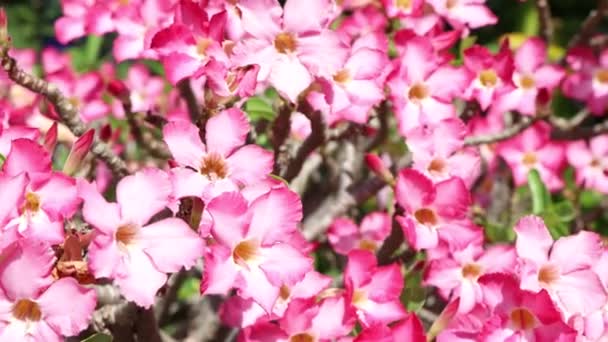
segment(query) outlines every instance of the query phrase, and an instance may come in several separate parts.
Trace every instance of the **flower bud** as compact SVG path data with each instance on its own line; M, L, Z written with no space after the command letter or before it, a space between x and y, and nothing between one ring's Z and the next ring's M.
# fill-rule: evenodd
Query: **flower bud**
M73 143L72 148L68 156L63 168L63 172L69 175L73 175L79 168L90 149L93 143L95 133L94 129L90 129L85 133L81 136Z
M383 161L378 155L371 153L367 153L365 156L365 162L368 167L379 177L385 182L391 186L395 184L395 179L390 170L385 166Z

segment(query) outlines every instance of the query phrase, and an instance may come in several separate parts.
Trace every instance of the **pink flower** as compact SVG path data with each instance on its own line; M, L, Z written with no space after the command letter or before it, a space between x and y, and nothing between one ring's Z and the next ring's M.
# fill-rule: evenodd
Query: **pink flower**
M421 16L425 2L424 0L401 1L399 0L382 0L386 13L390 17L405 17L406 19L410 16Z
M104 2L85 0L61 0L63 16L55 22L55 31L58 41L64 44L88 34L102 35L115 30L115 24L112 17L115 10L119 10L121 6L123 6L121 2Z
M350 218L337 218L328 229L328 239L333 249L339 254L346 255L354 249L361 249L376 252L389 234L391 230L391 219L388 214L381 212L372 212L365 216L358 227Z
M283 317L278 321L278 325L270 323L260 323L242 331L238 341L247 342L283 342L306 341L330 341L348 334L354 325L346 308L344 297L329 297L317 304L314 298L305 300L299 299L291 302Z
M608 50L603 50L599 56L596 56L592 49L585 47L577 47L569 50L566 60L571 71L567 74L562 87L564 94L569 97L586 102L587 107L593 114L598 115L604 114L608 103Z
M174 121L167 124L163 129L164 138L175 160L181 168L174 169L175 195L178 198L186 196L203 196L203 200L209 200L216 195L225 191L234 191L243 186L252 184L263 179L273 170L273 153L255 145L247 145L243 146L250 128L246 115L240 110L236 108L230 108L209 119L205 128L205 138L206 144L201 141L198 128L188 121ZM256 165L255 169L250 167Z
M126 298L144 307L148 307L154 303L154 298L159 288L163 286L167 278L166 273L176 272L183 267L190 268L203 252L203 242L199 237L183 220L175 218L167 218L149 224L152 217L167 206L172 189L170 180L164 172L154 169L146 169L133 175L123 178L116 187L117 203L108 203L97 190L94 185L84 181L79 184L80 195L84 199L83 216L96 230L88 252L89 267L95 276L99 278L103 277L112 278Z
M64 278L54 281L51 272L54 261L54 252L45 245L26 241L22 241L11 244L0 253L0 321L0 340L7 341L63 341L64 337L76 335L87 327L95 308L96 297L94 289L86 289L78 284L74 278Z
M566 317L575 314L586 315L604 306L608 299L606 292L597 274L591 269L594 263L601 257L603 249L600 237L592 232L582 231L574 235L563 237L554 242L541 218L528 216L521 219L514 228L517 235L516 246L517 255L520 259L520 266L519 270L522 289L534 291L546 290L557 303Z
M201 286L201 294L224 294L234 287L238 288L238 294L244 298L250 298L257 302L267 313L271 313L283 285L292 286L301 280L312 268L312 260L291 244L291 236L302 216L301 205L298 195L284 188L271 190L249 203L239 192L227 192L216 197L208 203L207 209L212 219L211 233L217 243L210 246L205 255L205 269Z
M458 314L465 314L472 310L476 304L482 303L482 294L478 279L485 274L494 273L508 273L515 269L516 263L515 250L511 247L496 245L484 250L481 245L471 244L463 248L452 252L449 258L433 259L429 265L425 277L425 284L435 286L445 298L459 297Z
M105 116L109 113L109 106L102 100L101 96L103 88L103 81L99 73L90 72L79 76L68 71L66 72L53 74L48 76L47 80L56 85L69 100L79 113L83 121L88 122L99 119Z
M513 84L516 86L498 98L496 103L492 107L492 112L499 113L515 110L522 114L529 115L537 115L537 98L541 90L545 90L551 93L560 83L565 74L562 68L556 65L552 65L546 64L547 48L546 43L539 38L529 38L516 52L514 58L514 63L515 69L512 78Z
M434 9L440 16L444 17L449 24L455 28L458 29L466 26L473 29L494 24L498 21L497 17L485 6L485 0L426 0L432 5Z
M347 52L337 33L328 29L332 12L330 0L288 0L282 9L277 0L250 0L241 2L242 23L245 35L235 48L234 62L240 66L256 64L260 66L258 82L268 82L291 101L295 103L298 95L310 85L314 76L331 77L343 66Z
M477 338L484 341L575 341L576 332L562 321L560 313L545 290L536 293L520 289L515 278L504 274L493 274L482 277L479 281L482 288L485 303L490 309L492 314L486 322Z
M578 184L582 184L587 188L593 189L608 194L608 136L603 135L591 138L589 142L581 141L574 142L568 145L566 154L568 161L576 170L576 180Z
M565 150L562 144L550 142L550 135L551 127L543 121L535 124L518 135L500 144L497 149L498 154L506 161L512 171L515 183L518 186L526 184L529 171L535 169L538 171L543 181L550 191L554 191L563 187L563 182L560 176L565 162Z
M453 118L443 120L435 124L415 128L408 133L407 139L408 147L413 153L413 168L420 171L435 182L446 180L452 177L459 177L470 187L477 178L481 170L481 162L478 151L473 148L464 147L464 139L467 132L466 128L460 119Z
M464 64L466 68L476 75L466 91L466 98L469 100L475 100L479 103L482 110L487 110L493 102L497 100L512 84L512 77L514 66L513 56L506 40L501 46L500 51L494 56L486 47L477 45L467 49L464 53Z
M396 200L404 210L404 215L396 217L402 228L408 242L414 249L426 249L436 247L444 230L449 234L450 226L466 218L470 200L469 192L461 179L456 177L435 184L428 178L418 171L411 169L404 169L399 174L395 191Z
M143 65L139 64L135 64L129 68L126 79L124 81L124 86L127 88L126 91L128 97L131 103L131 109L135 112L145 112L154 109L159 105L160 99L164 91L165 82L161 78L152 76L147 68ZM124 113L121 102L117 101L113 109L114 116L123 117Z
M441 120L455 116L455 111L452 100L464 91L470 81L471 75L463 68L459 69L448 65L444 62L443 58L439 57L429 40L421 37L413 37L405 43L402 55L394 61L394 71L389 75L387 83L391 93L391 97L396 111L400 133L405 135L412 129L420 125L435 123Z
M398 342L402 341L421 342L427 342L423 325L415 314L409 314L406 318L394 324L389 327L385 325L376 325L363 329L359 335L354 340L354 342Z
M384 30L387 24L387 18L376 6L370 5L363 8L357 9L349 16L344 18L338 25L337 31L343 38L344 42L361 42L361 40L371 40L380 43L381 41L384 48L377 47L379 50L386 51L388 47L388 40L384 34Z
M363 326L369 326L376 323L382 323L387 324L404 318L406 314L400 301L400 297L403 286L403 277L398 264L383 266L378 266L375 255L368 251L360 250L354 250L348 254L348 262L344 274L344 281L346 293L346 297L354 308L360 321Z

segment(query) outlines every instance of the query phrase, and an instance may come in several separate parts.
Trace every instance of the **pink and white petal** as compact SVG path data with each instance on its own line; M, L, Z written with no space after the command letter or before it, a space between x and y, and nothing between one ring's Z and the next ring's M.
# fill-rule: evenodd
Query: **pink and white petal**
M603 134L605 135L600 135L590 139L590 148L593 154L598 157L600 156L604 157L608 156L608 135Z
M58 220L62 217L71 217L77 209L80 203L80 199L78 196L78 190L76 186L76 181L72 178L58 172L54 172L35 192L40 198L43 210L52 217L53 220Z
M564 273L552 286L552 288L560 302L564 307L567 315L580 314L587 315L603 307L607 302L607 294L598 276L591 270L578 270L565 275Z
M387 213L383 212L372 212L365 216L361 222L360 228L362 235L367 236L372 236L375 240L379 241L383 241L390 233L391 229L391 218Z
M96 278L114 278L116 274L121 272L123 253L119 248L113 236L109 236L101 234L95 234L93 240L88 248L88 264L89 268Z
M310 34L298 37L297 55L299 60L312 75L330 79L344 66L349 50L335 31L325 29L316 34Z
M125 260L125 272L124 276L115 278L114 281L118 286L121 292L127 300L135 302L139 306L147 308L154 304L155 298L158 291L165 283L167 279L167 275L156 268L151 260L143 250L136 248L129 248L128 255Z
M401 61L402 66L401 67L406 69L406 78L409 84L411 84L425 80L437 67L436 61L437 59L436 54L432 45L428 39L420 37L416 37L407 41L405 45Z
M121 223L120 208L117 203L108 203L99 192L95 184L90 183L85 180L80 180L77 184L79 196L83 199L84 203L82 211L85 221L105 234L112 235L115 233Z
M446 101L451 101L456 97L461 95L470 83L474 75L464 68L458 68L450 66L442 66L433 72L426 81L426 83L431 90L433 96Z
M42 146L31 140L20 138L12 141L11 148L1 169L8 175L16 175L23 172L47 172L51 171L51 158L49 154Z
M516 233L517 237L515 246L518 257L530 260L534 262L538 265L544 264L548 259L548 254L553 244L553 240L549 232L542 219L536 216L525 216L519 220L514 229Z
M345 64L345 69L351 72L353 79L360 80L375 80L382 72L388 62L386 56L382 51L368 48L361 48L352 54Z
M363 312L363 316L362 323L367 326L378 323L383 323L387 324L401 319L406 316L406 311L402 304L398 300L387 302L376 302L372 300L368 300L361 309Z
M318 31L324 28L327 24L329 19L328 14L331 10L331 2L326 0L310 0L306 1L292 1L286 2L284 6L283 23L284 28L287 32L300 33L305 33L311 31Z
M83 18L78 18L63 16L56 21L54 25L57 40L62 44L66 44L75 39L82 37L86 35L85 28L85 24Z
M134 174L123 178L116 187L116 195L117 201L120 206L123 221L136 224L141 227L148 222L154 215L166 207L169 203L169 199L172 193L172 185L168 175L163 171L159 169L148 168L140 171Z
M343 296L326 298L320 305L320 307L316 315L312 320L310 330L316 332L322 340L333 340L346 335L352 330L354 323L353 321L348 319L347 305Z
M540 89L542 88L546 88L551 91L558 86L565 75L564 71L561 67L554 65L545 65L537 69L534 74L536 82L536 87Z
M274 40L274 36L280 32L281 28L279 25L283 11L283 10L278 1L274 0L245 0L239 2L238 10L241 12L241 22L244 30L253 37L270 41Z
M378 103L383 99L384 95L383 89L375 82L372 80L352 80L346 84L346 89L348 93L349 99L352 103L363 105L374 105Z
M5 174L0 174L0 198L3 198L0 202L0 226L2 226L10 219L18 215L18 211L17 210L20 200L22 200L25 192L26 186L29 182L28 176L24 173L13 177Z
M283 285L291 286L302 280L306 274L312 270L312 259L303 254L292 246L285 243L278 243L268 248L263 248L262 252L264 261L259 267L265 274L268 281L275 286L280 287Z
M430 179L418 171L407 168L401 171L397 179L395 194L397 201L407 212L412 213L416 210L426 206L433 202L436 194L434 185Z
M201 197L203 194L205 189L209 184L209 179L199 173L188 168L178 167L179 168L174 168L169 171L169 175L173 185L173 189L172 198L176 200L185 197Z
M400 266L396 264L384 266L379 266L374 273L368 286L368 296L371 300L379 302L384 302L398 299L401 294L403 287L403 276L401 272Z
M436 189L436 195L434 205L439 216L446 220L463 219L466 215L471 204L470 194L463 181L457 177L453 177L447 180L437 183L435 187Z
M164 140L169 148L174 159L182 166L189 166L198 170L201 166L201 162L205 154L206 149L199 136L199 129L190 122L183 120L177 120L168 123L163 128L163 134Z
M243 271L239 274L243 277L244 283L239 288L238 292L239 296L252 299L262 307L267 313L271 313L274 305L279 295L280 286L276 286L271 283L264 272L260 269L256 267L252 267L247 271Z
M232 249L245 238L246 231L250 221L249 217L247 214L248 206L246 201L240 193L236 192L227 192L216 197L207 205L206 210L210 215L213 221L212 232L215 239L220 243Z
M50 285L53 280L51 276L51 269L55 260L53 251L47 244L40 242L25 240L21 240L13 243L3 250L0 256L0 283L7 298L13 301L23 298L36 298L44 288ZM29 279L25 283L23 279Z
M206 141L209 152L214 152L218 153L224 157L228 157L237 148L241 146L245 143L246 137L250 129L250 126L246 114L238 108L230 108L209 119L206 126Z
M249 210L251 217L251 222L247 234L247 238L255 238L263 244L270 244L277 240L283 239L284 235L295 230L302 218L302 204L298 195L287 188L280 188L271 190L251 203Z
M371 271L375 269L377 265L376 256L369 251L363 250L353 250L348 255L348 261L344 273L344 281L347 288L351 286L355 288L351 290L364 286L370 282L372 277Z
M474 308L481 296L481 291L479 287L476 282L470 279L465 279L460 283L459 294L459 305L457 311L460 314L466 314L470 312Z
M569 164L573 165L576 169L587 167L592 161L594 156L589 148L585 142L586 141L576 141L571 143L567 147L566 152L566 156ZM606 143L608 144L608 140Z
M176 218L169 218L153 223L142 228L137 236L137 243L150 258L158 270L167 273L171 273L179 271L183 267L188 269L194 265L203 252L204 245L203 241L196 232L191 229L183 220Z
M512 246L502 245L495 245L485 249L484 253L475 261L484 269L484 273L501 272L508 273L514 271L517 261L515 250Z
M297 101L297 97L312 83L312 77L307 68L296 58L292 56L283 56L273 65L269 78L269 82L281 93L285 95L288 99L294 103Z
M44 320L57 332L63 336L72 336L76 335L87 327L91 318L96 305L96 295L94 289L81 286L74 278L61 278L52 284L37 300L41 310L44 314ZM72 304L66 306L66 301Z
M28 224L29 228L22 233L22 236L39 241L43 241L51 245L61 244L65 238L63 220L56 221L50 220L48 216L43 212L39 212L29 220Z
M518 70L523 73L532 73L543 64L545 63L547 48L546 43L539 38L535 37L529 39L519 48L515 54L515 64Z
M394 338L398 341L425 342L427 341L425 334L424 328L420 320L414 313L411 313L403 320L397 323L391 327L393 334Z
M464 4L455 6L451 11L453 16L466 23L472 29L495 24L499 19L483 4Z
M233 152L226 160L229 167L229 177L237 182L238 184L247 185L253 184L262 180L269 174L272 173L274 158L272 152L269 151L257 145L246 145ZM256 165L256 167L252 169L251 165Z
M204 269L200 287L201 294L215 294L226 295L235 286L239 270L232 260L231 250L225 246L219 245L211 245L208 248L204 256Z
M193 76L196 72L204 67L204 61L202 60L196 59L184 53L176 52L172 52L162 57L161 60L166 71L167 78L171 84L176 85L180 81L186 78Z
M601 258L604 249L601 237L594 232L582 231L574 235L566 236L561 238L555 242L551 250L550 257L550 261L559 265L561 273L564 274L581 269L589 268L593 265Z

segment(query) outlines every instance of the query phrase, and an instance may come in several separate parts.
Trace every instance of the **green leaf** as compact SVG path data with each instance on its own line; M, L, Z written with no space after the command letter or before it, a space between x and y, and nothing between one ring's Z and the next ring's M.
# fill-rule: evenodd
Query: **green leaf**
M95 334L90 336L80 341L83 342L110 342L114 339L109 335L108 335L101 333L97 333Z
M91 68L95 66L98 60L100 50L103 43L103 37L93 35L89 35L86 40L84 51L84 61L87 67L87 68Z
M477 39L477 37L475 36L469 36L465 38L464 38L461 40L459 48L460 52L460 56L463 56L465 50L469 48L474 45Z
M200 292L200 278L194 277L188 277L183 283L179 289L177 295L178 299L184 301L190 298L199 294Z
M267 101L260 97L253 97L246 101L245 106L245 110L248 114L251 120L254 121L264 119L270 121L272 121L276 116L273 108Z
M582 208L587 209L594 208L600 205L603 196L599 193L594 191L589 190L586 190L582 191L579 198L579 202Z
M563 222L559 216L552 210L548 210L541 215L549 231L554 239L557 239L561 237L569 235L569 225Z
M544 212L549 205L551 200L550 195L537 170L534 169L529 172L528 177L528 184L531 192L532 198L533 214L538 215Z
M575 209L572 203L568 201L562 201L552 205L551 210L559 219L561 221L565 223L571 222L575 219L577 214Z
M0 152L0 168L2 167L6 159L6 157L2 154Z
M284 184L288 186L289 185L288 181L281 177L281 176L273 174L270 174L270 177L280 181L284 183Z

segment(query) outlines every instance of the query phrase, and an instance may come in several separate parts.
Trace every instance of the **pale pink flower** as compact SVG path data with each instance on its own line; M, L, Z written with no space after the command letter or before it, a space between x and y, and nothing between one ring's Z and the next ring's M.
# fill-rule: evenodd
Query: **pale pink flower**
M399 174L395 190L395 195L398 203L404 210L404 215L396 217L402 228L407 241L414 249L426 249L436 247L442 234L450 234L449 230L453 229L466 217L470 202L470 195L465 185L461 179L456 177L435 184L428 178L418 171L411 169L404 169Z
M336 30L342 37L345 42L357 42L358 45L362 41L375 42L369 48L375 48L379 50L386 51L388 47L388 40L384 31L388 22L386 16L375 6L371 5L363 8L357 9L349 16L340 21Z
M198 128L190 122L184 121L174 121L167 124L163 129L164 139L180 168L173 169L175 188L174 195L178 198L186 196L202 196L205 201L209 200L218 194L227 191L234 191L243 186L255 183L263 179L273 170L273 153L255 145L244 145L250 127L246 114L237 108L230 108L209 119L205 128L205 138L206 144L201 141ZM255 164L255 168L250 167Z
M394 70L389 76L387 82L397 117L400 133L406 135L411 129L421 125L437 122L455 116L455 109L452 103L453 99L463 93L470 81L471 76L465 68L457 68L446 64L443 58L439 56L429 40L421 37L411 37L404 45L403 52L400 57L394 61Z
M12 244L1 251L0 259L0 340L7 341L63 341L64 337L76 335L87 327L96 305L96 295L93 289L87 289L79 285L74 278L62 278L55 281L51 275L51 270L54 263L54 253L50 248L43 244L27 241L21 241Z
M516 251L520 261L519 271L522 289L534 291L546 290L557 303L565 316L569 317L574 314L586 315L604 306L608 299L606 291L597 274L593 271L592 266L601 256L603 251L601 239L597 234L583 230L575 235L563 237L554 242L547 228L539 217L528 216L521 219L514 228L517 235L516 246Z
M604 114L608 105L608 49L603 50L598 57L591 48L585 47L575 47L569 51L566 57L570 71L566 76L562 86L562 90L566 96L585 102L587 107L593 114L598 115Z
M303 278L312 268L312 260L291 244L292 235L302 216L300 200L296 194L286 189L273 189L250 203L238 192L226 192L216 197L207 204L207 209L212 219L211 233L217 243L209 246L205 256L205 268L200 291L205 294L226 294L231 288L236 287L240 296L253 299L269 314L280 295L282 285L292 286Z
M297 96L310 85L314 76L331 77L343 66L347 51L337 33L327 28L333 16L331 2L327 0L288 0L283 9L276 0L250 0L241 2L240 6L243 28L245 32L244 38L234 48L234 62L240 66L256 64L260 66L258 82L268 82L291 101L296 102Z
M88 122L99 119L108 115L110 110L108 105L101 98L102 92L104 88L102 78L100 74L96 72L89 72L81 75L77 75L69 70L64 71L66 72L56 73L48 76L47 80L56 85L65 96L69 99L71 103L80 114L80 117L83 121Z
M335 219L328 230L328 239L333 249L339 254L346 255L354 249L361 249L376 252L389 234L391 230L391 218L387 213L381 212L373 212L366 215L358 227L351 219L344 217Z
M159 77L152 76L147 68L143 65L139 64L135 64L129 68L124 84L126 92L131 104L131 109L135 112L145 112L154 109L158 106L164 90L165 82ZM113 104L113 114L118 117L124 117L124 110L121 101L115 101Z
M425 0L432 5L436 13L443 17L452 27L459 29L465 26L472 29L495 24L499 20L489 9L485 4L485 0Z
M362 250L354 250L348 254L348 261L344 274L344 281L346 293L346 297L354 308L359 320L364 327L379 323L387 324L405 318L405 309L399 300L403 286L403 278L399 265L395 263L387 266L378 266L375 255L368 251Z
M97 278L112 278L125 297L143 307L148 307L153 304L156 293L164 284L168 273L178 272L182 267L192 267L203 251L203 240L183 220L176 218L168 218L150 223L151 218L168 205L172 189L170 179L162 170L146 169L119 181L116 190L117 203L108 203L92 184L82 181L79 185L80 196L84 199L83 215L85 220L94 227L95 233L88 250L89 268Z
M576 182L587 188L593 189L604 193L608 193L608 137L606 134L591 138L588 142L583 141L579 141L571 143L567 146L566 154L568 161L576 170Z
M559 86L561 81L565 74L564 70L557 65L547 64L546 60L547 56L547 44L539 38L534 37L529 39L521 45L515 53L514 62L515 67L512 78L514 86L510 91L506 91L502 96L498 97L496 103L492 105L492 111L499 114L509 111L515 110L524 115L537 115L537 99L542 89L550 93Z
M547 188L552 191L560 189L564 186L560 175L562 170L565 165L565 147L561 144L550 141L551 126L543 122L539 122L512 138L499 144L497 148L497 152L507 163L511 169L514 179L516 185L519 186L527 183L528 174L532 169L536 169Z

